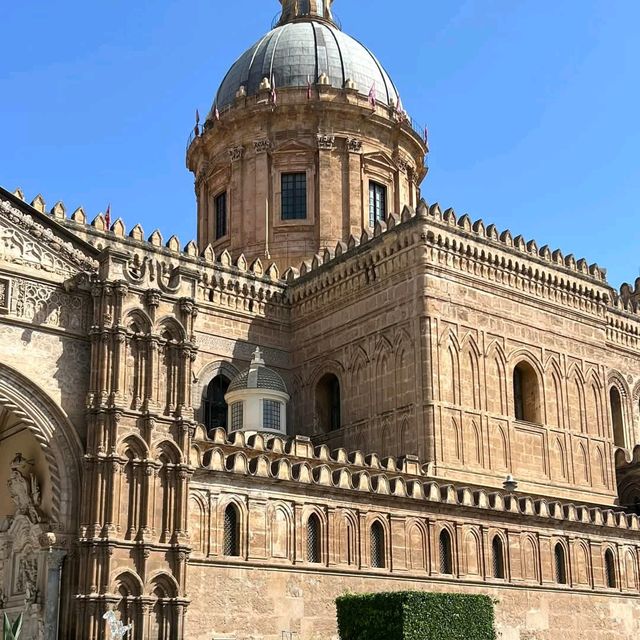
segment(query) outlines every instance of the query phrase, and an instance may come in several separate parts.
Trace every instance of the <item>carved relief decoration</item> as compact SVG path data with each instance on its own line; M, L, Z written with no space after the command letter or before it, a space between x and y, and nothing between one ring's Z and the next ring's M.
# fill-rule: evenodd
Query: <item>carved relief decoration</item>
M270 140L266 139L262 139L254 141L254 148L256 153L263 153L268 152L271 148L271 144Z
M361 153L362 149L362 140L355 138L347 138L346 141L347 150L352 153Z
M236 146L230 148L227 150L229 157L232 162L241 160L244 154L244 146Z
M0 260L33 267L47 271L64 274L74 273L78 270L95 271L98 264L92 259L76 248L69 242L65 242L55 235L53 231L34 221L33 217L22 212L5 201L0 201L0 212L4 219L0 224ZM14 227L4 221L9 221Z
M13 304L15 308L11 308L10 312L20 318L35 324L51 326L77 331L84 331L88 325L88 308L81 295L68 294L55 287L29 281L17 280L14 285Z
M7 311L10 305L11 285L11 280L7 278L0 277L0 310Z
M322 150L333 150L335 147L335 136L331 135L323 134L317 134L317 138L318 148Z

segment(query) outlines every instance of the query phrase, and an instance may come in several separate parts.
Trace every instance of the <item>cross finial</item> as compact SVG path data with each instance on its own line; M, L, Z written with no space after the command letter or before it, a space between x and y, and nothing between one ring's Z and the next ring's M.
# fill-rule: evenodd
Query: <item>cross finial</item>
M253 357L251 363L253 365L264 365L264 361L263 359L262 352L259 347L257 347L254 352Z

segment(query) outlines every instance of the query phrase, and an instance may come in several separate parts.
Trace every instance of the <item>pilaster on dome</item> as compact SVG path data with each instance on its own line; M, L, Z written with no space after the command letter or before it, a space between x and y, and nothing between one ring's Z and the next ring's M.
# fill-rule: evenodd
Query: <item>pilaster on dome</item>
M334 0L280 0L282 7L282 13L278 24L279 26L287 23L304 20L323 20L332 24L335 26L331 6Z

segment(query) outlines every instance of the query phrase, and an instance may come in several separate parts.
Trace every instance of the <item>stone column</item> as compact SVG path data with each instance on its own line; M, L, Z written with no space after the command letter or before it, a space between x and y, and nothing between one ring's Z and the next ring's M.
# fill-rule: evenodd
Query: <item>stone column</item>
M57 640L58 636L59 602L62 568L66 551L58 549L53 549L47 552L46 561L46 568L47 572L46 576L44 618L44 640Z
M347 240L350 233L356 237L360 237L363 226L367 226L368 222L363 220L362 201L363 203L362 186L362 164L361 160L362 144L362 140L355 138L347 138L346 143L346 147L348 155L348 184L344 186L348 190L349 196L349 207L348 224L343 233L343 240Z

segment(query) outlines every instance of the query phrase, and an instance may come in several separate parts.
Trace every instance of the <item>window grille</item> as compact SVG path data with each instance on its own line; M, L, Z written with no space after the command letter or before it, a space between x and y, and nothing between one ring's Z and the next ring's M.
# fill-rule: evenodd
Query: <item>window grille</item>
M370 227L374 227L377 221L385 221L386 217L386 210L387 190L385 186L381 184L372 181L369 184L369 223Z
M452 575L453 571L452 550L451 536L447 530L442 530L439 539L439 552L440 574Z
M231 407L231 426L232 430L238 430L243 428L243 402L234 402Z
M307 218L307 178L306 173L286 173L281 175L281 216L282 220L303 220Z
M307 521L307 561L311 563L321 563L321 529L319 520L317 514L312 514Z
M370 545L371 549L370 553L371 557L371 567L378 568L385 568L385 550L384 531L380 522L376 521L371 527L370 532Z
M223 549L223 554L226 556L239 556L239 525L237 508L233 505L229 504L226 508L224 515Z
M557 543L555 547L554 555L555 557L555 577L556 583L561 584L567 584L566 559L564 550L561 544Z
M492 557L493 577L503 579L505 578L505 568L503 546L501 539L497 535L493 538L492 547Z
M227 195L225 191L215 198L215 239L217 240L227 235Z
M614 557L612 552L609 548L605 554L605 583L608 588L616 588L616 581L615 568Z
M281 404L279 401L269 400L263 400L263 428L268 429L279 430L281 422Z

